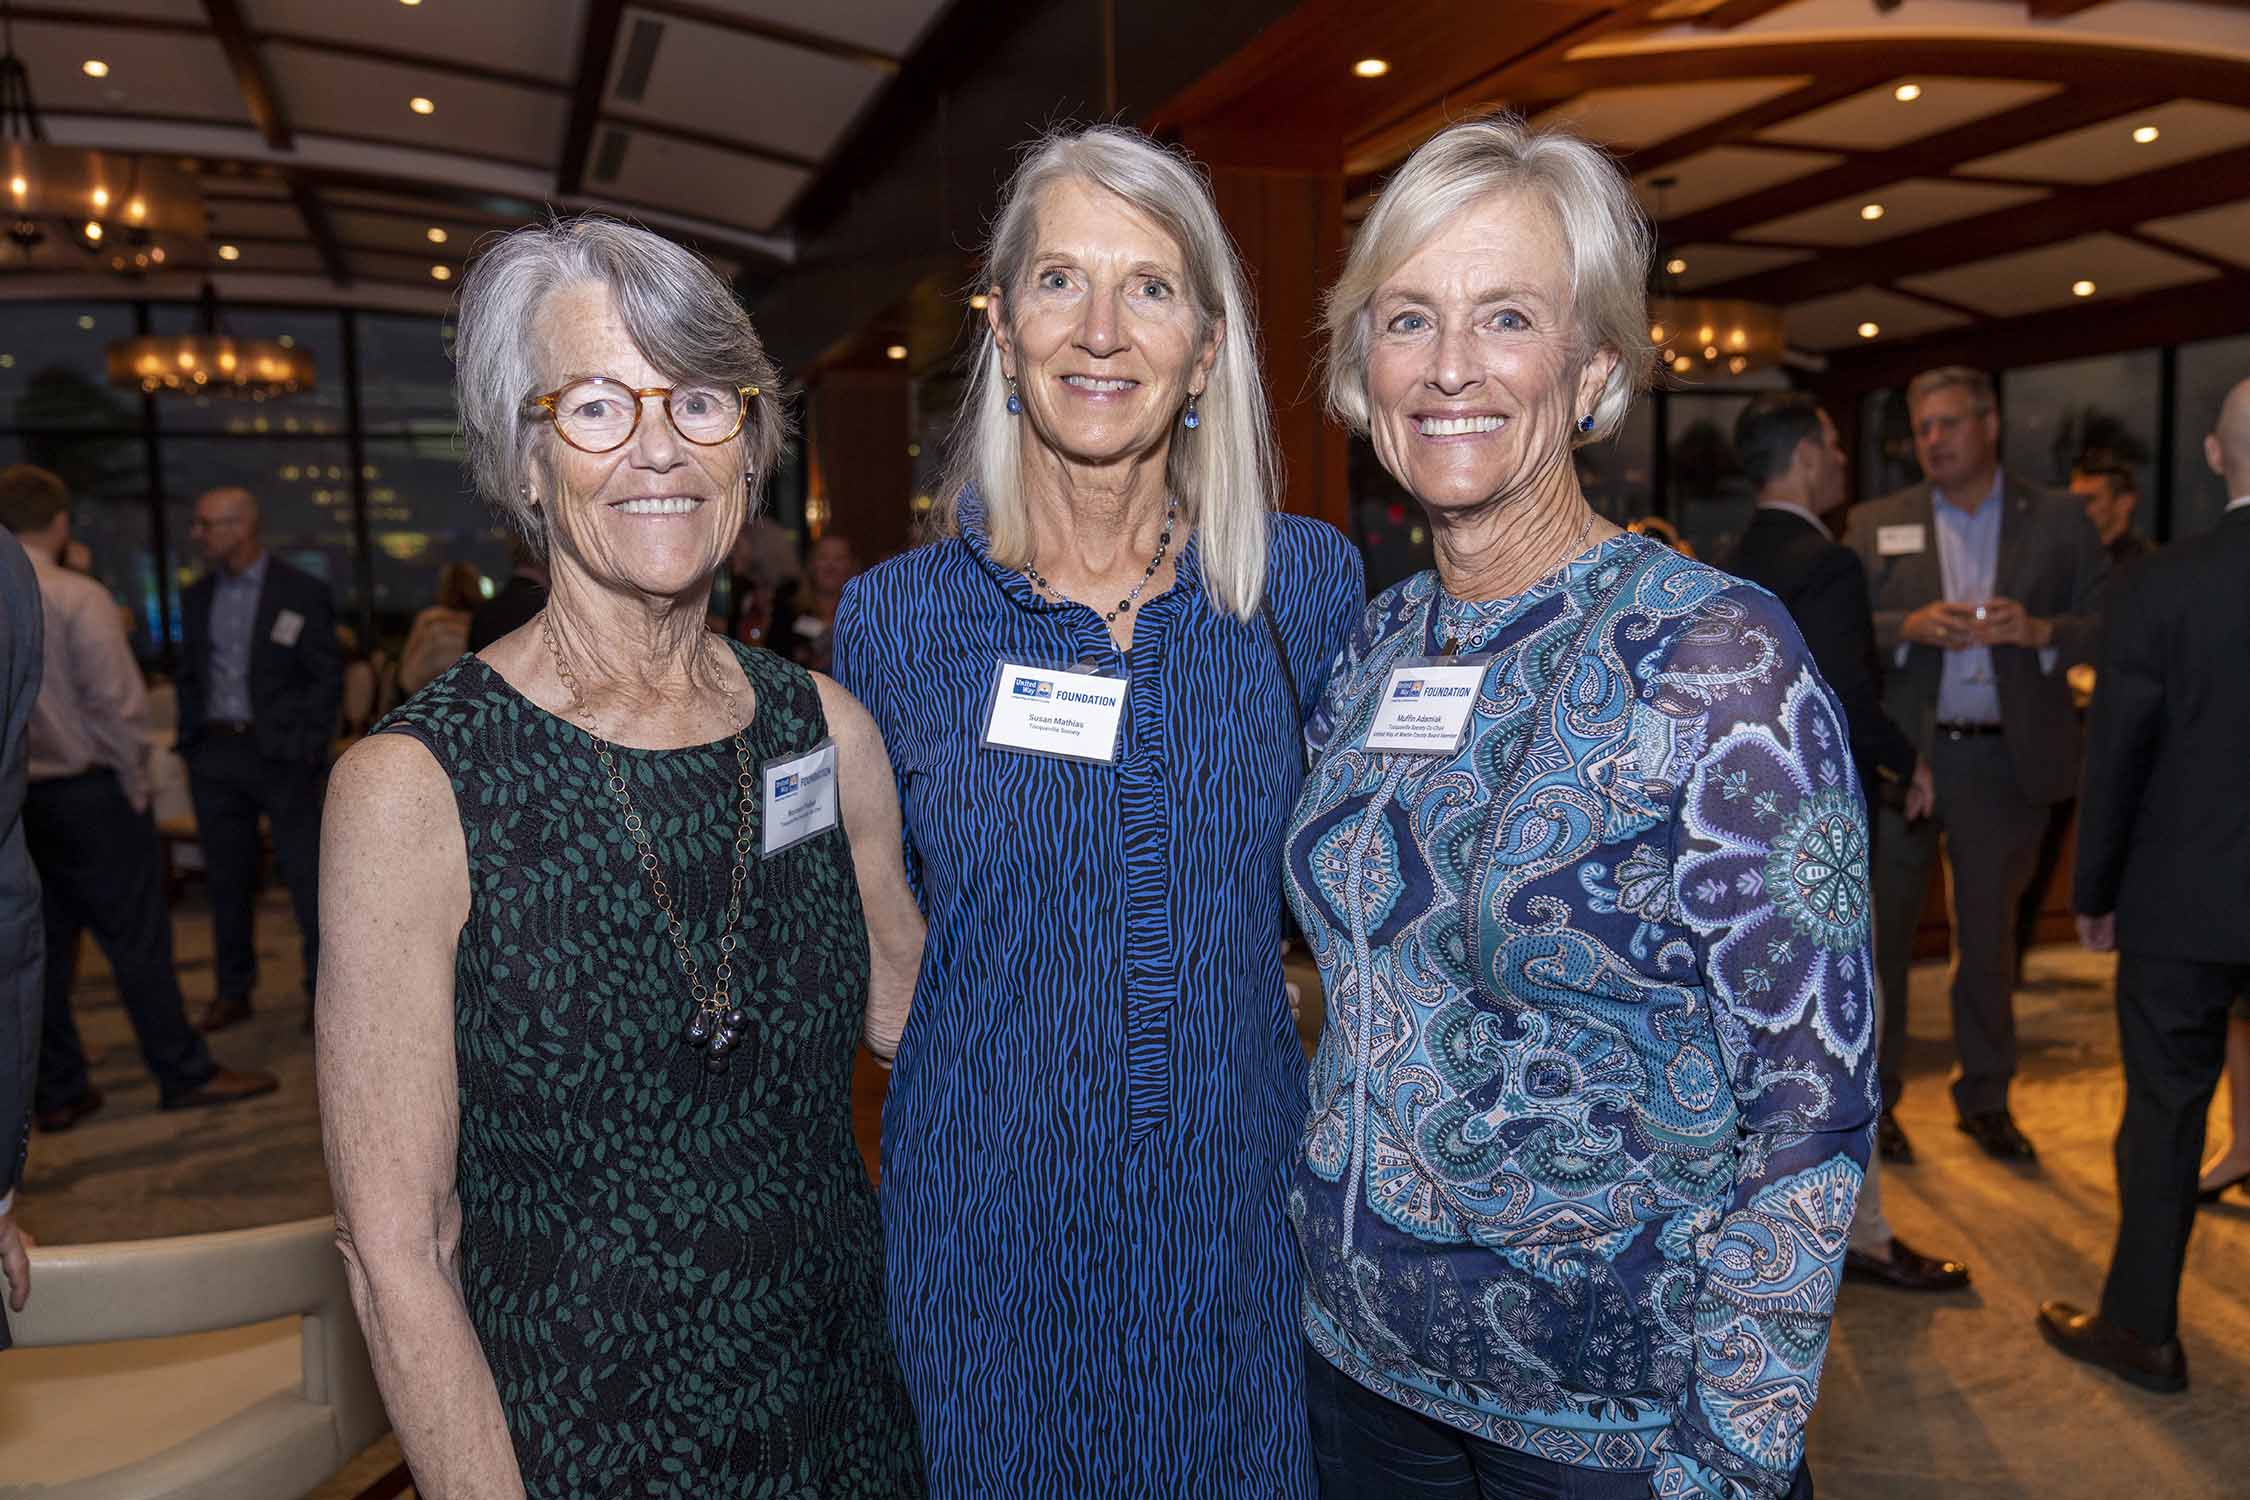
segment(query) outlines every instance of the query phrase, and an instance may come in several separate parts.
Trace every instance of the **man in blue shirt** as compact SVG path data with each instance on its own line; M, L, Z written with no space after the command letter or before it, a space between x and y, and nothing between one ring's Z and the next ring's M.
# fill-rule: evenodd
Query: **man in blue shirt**
M221 488L199 497L190 530L211 568L182 598L183 639L178 679L180 753L187 765L213 906L217 993L196 1024L209 1032L248 1017L257 974L251 908L260 857L259 818L264 816L300 928L308 998L315 984L318 948L317 866L325 765L341 708L342 664L331 597L326 584L269 553L261 543L258 501L243 488Z
M1989 378L1972 368L1946 367L1919 375L1908 388L1908 406L1925 482L1855 509L1846 538L1868 570L1878 647L1889 670L1883 704L1931 765L1937 798L1933 818L1911 825L1895 807L1879 811L1874 867L1878 960L1885 1000L1879 1145L1887 1161L1911 1161L1912 1149L1891 1112L1901 1091L1911 947L1941 834L1951 875L1956 966L1950 999L1961 1072L1952 1089L1961 1127L1995 1158L2029 1161L2036 1153L2008 1111L2008 1090L2017 1065L2012 999L2018 903L2030 881L2050 807L2075 795L2083 737L2065 671L2093 654L2107 557L2079 502L2016 482L2000 468L1997 405Z

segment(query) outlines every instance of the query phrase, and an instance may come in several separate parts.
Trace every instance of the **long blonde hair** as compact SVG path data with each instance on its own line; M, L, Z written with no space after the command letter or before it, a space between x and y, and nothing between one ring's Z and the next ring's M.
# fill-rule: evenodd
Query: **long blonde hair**
M1226 329L1198 404L1199 427L1176 431L1167 458L1167 483L1196 534L1206 591L1215 607L1247 621L1260 606L1266 568L1267 516L1278 500L1280 470L1262 378L1252 303L1244 275L1201 172L1192 162L1128 128L1095 126L1047 133L1028 147L1004 194L976 285L1002 287L1004 316L1016 304L1013 292L1028 280L1041 198L1057 182L1077 180L1106 191L1164 227L1179 245L1185 263L1186 295L1199 311L1203 336L1222 318ZM955 428L950 462L929 522L933 534L957 535L963 496L972 490L982 505L987 548L1002 566L1019 567L1032 561L1020 466L1023 423L1007 410L1007 386L995 337L988 325L981 331Z

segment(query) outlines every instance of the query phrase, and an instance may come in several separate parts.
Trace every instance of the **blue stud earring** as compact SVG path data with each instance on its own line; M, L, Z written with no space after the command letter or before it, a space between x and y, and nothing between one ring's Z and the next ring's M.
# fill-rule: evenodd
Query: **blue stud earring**
M1008 380L1008 393L1006 399L1006 408L1009 414L1014 415L1021 413L1022 408L1016 380L1010 376Z
M1190 430L1200 427L1200 420L1197 408L1197 396L1194 392L1190 394L1183 418L1183 425Z
M1590 413L1581 417L1577 425L1579 430L1584 433L1590 433L1595 428L1595 419Z

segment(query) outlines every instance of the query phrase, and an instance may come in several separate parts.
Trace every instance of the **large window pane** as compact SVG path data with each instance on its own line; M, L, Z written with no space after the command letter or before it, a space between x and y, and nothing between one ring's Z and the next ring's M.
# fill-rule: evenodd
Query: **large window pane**
M2066 488L2074 464L2118 464L2133 470L2140 496L2153 495L2160 426L2160 354L2152 349L2123 354L2009 370L2003 378L2003 458L2014 477L2058 489ZM2135 510L2132 527L2145 536L2152 533L2156 507L2145 499Z
M2204 438L2214 429L2224 398L2235 384L2250 376L2250 335L2181 346L2177 352L2171 539L2190 537L2210 530L2231 498L2221 477L2211 471L2204 452Z
M161 595L143 438L136 434L116 435L87 432L48 432L0 436L0 467L26 462L48 469L63 478L72 498L72 539L86 548L85 569L104 584L131 615L133 648L145 658L161 647Z
M141 405L138 393L115 390L107 384L106 349L112 341L133 337L137 329L132 304L9 303L0 318L0 425L18 428L140 427Z
M370 313L359 315L356 333L363 419L368 433L421 433L453 430L457 424L451 358L451 322L442 318Z
M1670 517L1698 558L1715 562L1730 555L1754 509L1755 495L1742 471L1731 441L1735 422L1756 394L1672 392L1666 396L1667 480Z
M1919 482L1922 476L1915 450L1903 387L1869 392L1861 398L1854 454L1858 478L1857 499L1863 501L1878 499Z
M335 311L311 309L221 307L220 331L230 336L279 340L311 356L317 372L313 390L257 402L239 397L164 393L157 398L159 428L166 432L224 432L240 435L341 436L346 426L341 320ZM151 330L158 335L200 332L202 311L192 304L157 304L151 310Z
M472 489L464 473L458 442L450 436L406 440L371 440L365 447L374 601L379 633L404 633L414 613L436 601L438 575L447 564L463 560L472 564L497 587L510 573L504 524Z
M184 510L202 493L220 486L242 486L259 498L264 540L273 551L329 583L341 612L359 609L348 451L344 442L302 439L171 437L163 441L161 452L166 493L175 503L174 536L186 538ZM200 571L201 561L190 544L180 549L189 577Z
M1646 399L1636 402L1616 435L1607 441L1577 449L1574 458L1582 491L1592 508L1604 518L1621 525L1653 510L1654 401Z

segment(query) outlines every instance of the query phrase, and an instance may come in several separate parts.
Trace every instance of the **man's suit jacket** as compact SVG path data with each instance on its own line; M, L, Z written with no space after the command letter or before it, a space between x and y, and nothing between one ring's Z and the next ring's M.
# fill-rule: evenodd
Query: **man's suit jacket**
M2092 659L2109 559L2076 497L2058 495L2009 479L2005 482L1994 591L2054 624L2053 671L2042 671L2041 651L1999 645L1990 649L2005 738L2020 789L2032 801L2053 804L2076 794L2083 736L2066 677L2066 668ZM1896 661L1903 621L1909 613L1944 596L1932 491L1925 482L1857 507L1851 512L1845 541L1858 553L1867 571L1874 608L1876 645L1888 671L1884 705L1926 756L1933 742L1944 654L1939 648L1909 644L1903 664Z
M2250 680L2250 505L2226 512L2213 533L2176 543L2120 571L2109 604L2089 725L2073 894L2074 908L2091 916L2115 911L2120 949L2160 957L2250 964Z
M12 533L0 528L0 1196L17 1186L25 1156L41 1029L43 927L40 914L40 886L28 854L21 817L26 785L29 723L43 673L43 637L40 592L29 560ZM0 1350L11 1345L5 1312L0 1309Z
M267 759L323 764L338 725L342 691L342 661L331 595L325 583L269 554L251 632L249 691L256 749ZM182 600L183 641L176 687L178 702L178 748L185 758L203 741L211 693L211 614L216 591L215 574L208 573L185 591ZM293 643L276 640L276 628L285 609L301 619Z
M1901 781L1911 778L1917 758L1915 743L1884 710L1866 573L1857 554L1796 513L1763 506L1755 512L1732 556L1721 563L1723 569L1769 590L1787 607L1820 671L1841 704L1862 784L1871 799L1884 777Z

